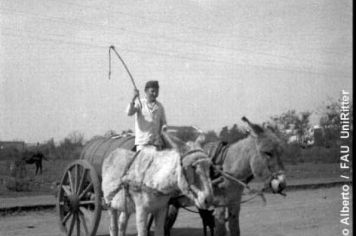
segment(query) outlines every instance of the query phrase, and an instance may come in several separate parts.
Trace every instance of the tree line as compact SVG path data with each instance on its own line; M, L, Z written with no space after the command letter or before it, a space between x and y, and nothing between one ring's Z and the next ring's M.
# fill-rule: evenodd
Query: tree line
M275 115L261 125L272 127L281 138L288 142L288 140L292 135L296 135L298 137L305 137L311 129L310 118L313 112L307 111L298 112L295 110L289 110L281 114ZM37 148L51 159L73 159L78 158L81 151L85 143L84 135L78 131L74 131L57 144L51 139L39 145ZM323 142L319 146L331 147L337 145L341 128L340 115L340 102L331 100L317 113L320 113L319 127L323 132ZM216 132L212 130L205 133L207 142L212 141L224 141L228 143L233 143L248 136L248 131L245 127L241 127L234 123L231 127L226 126L222 127L220 131ZM0 159L3 159L4 157L12 159L21 156L21 152L17 150L1 150L0 155ZM132 130L128 129L119 133L113 130L107 131L103 136L109 137L114 135L132 133ZM190 131L184 131L184 128L179 135L183 140L191 137ZM352 113L353 107L351 103L350 110L350 114L351 134L353 131L353 118Z

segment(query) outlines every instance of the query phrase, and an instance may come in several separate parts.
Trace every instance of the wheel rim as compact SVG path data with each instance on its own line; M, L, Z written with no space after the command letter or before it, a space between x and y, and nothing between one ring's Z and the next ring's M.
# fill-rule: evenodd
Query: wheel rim
M61 229L69 236L78 236L83 235L94 236L96 232L100 220L101 210L101 198L100 183L94 168L84 160L78 160L71 164L67 167L61 181L59 188L57 207L60 219L59 222Z

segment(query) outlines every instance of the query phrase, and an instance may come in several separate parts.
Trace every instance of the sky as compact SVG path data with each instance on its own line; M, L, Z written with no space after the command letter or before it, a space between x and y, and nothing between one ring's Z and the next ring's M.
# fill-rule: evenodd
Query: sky
M96 135L103 135L109 130L120 131L134 128L134 120L123 112L133 96L133 87L129 77L120 61L113 54L111 79L108 78L109 67L108 52L109 46L113 44L124 60L142 94L144 85L148 80L158 80L160 84L160 94L158 99L165 107L168 125L194 125L206 131L211 130L220 131L223 126L242 125L241 117L245 116L257 123L267 121L271 117L293 109L298 112L313 111L311 122L317 124L323 106L330 100L337 100L343 90L352 91L352 0L257 0L253 1L231 0L134 0L130 1L110 0L61 0L0 0L0 140L21 140L27 142L43 142L52 138L58 142L74 132L80 132L87 140Z

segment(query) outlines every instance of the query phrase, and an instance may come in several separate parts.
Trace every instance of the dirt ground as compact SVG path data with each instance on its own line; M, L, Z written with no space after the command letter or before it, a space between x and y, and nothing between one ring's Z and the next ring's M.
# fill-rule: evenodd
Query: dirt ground
M243 204L241 215L241 229L242 235L257 236L267 235L274 236L326 236L341 235L342 225L339 223L340 219L339 212L342 206L341 195L341 186L339 187L327 188L308 190L302 190L289 192L286 198L278 195L267 194L267 205L263 207L261 199L256 199L250 202ZM0 217L0 236L16 236L20 235L35 236L56 236L63 235L59 230L57 222L58 218L54 210L45 210L43 211L20 212ZM202 236L201 221L198 215L185 210L181 210L173 231L171 236ZM108 236L108 223L107 212L103 212L103 215L97 235ZM135 219L132 215L128 229L128 235L131 236L135 235Z

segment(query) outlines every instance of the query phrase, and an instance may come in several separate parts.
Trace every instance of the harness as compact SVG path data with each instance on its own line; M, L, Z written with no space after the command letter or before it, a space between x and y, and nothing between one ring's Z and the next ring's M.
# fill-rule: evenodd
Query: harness
M189 176L189 172L188 174L183 165L183 159L189 155L197 153L201 153L205 155L207 154L201 149L194 149L185 153L181 156L180 163L182 170L183 176L186 182L187 182L188 188L188 193L190 193L194 195L192 196L196 196L196 194L194 190L192 188L193 185L188 181L192 179L194 183L194 173L191 177L193 178L188 178ZM196 160L191 164L192 166L196 165L200 162L206 161L210 161L209 159L201 158L197 160Z
M123 181L121 181L121 182L117 187L117 188L112 191L107 197L110 201L108 204L109 207L111 203L110 203L114 196L123 188L124 188L125 200L125 209L126 207L126 197L132 198L131 197L128 191L129 186ZM124 179L123 178L127 173L133 163L136 159L137 156L139 155L140 151L139 151L135 153L133 157L125 167L125 168L122 175L121 174L120 180Z
M137 158L141 151L137 151L134 155L132 159L127 163L123 172L123 173L120 178L122 180L120 184L109 194L107 198L111 201L116 194L123 188L125 196L131 198L131 194L129 193L129 189L132 189L138 191L143 190L146 192L150 192L156 195L171 195L149 187L142 183L143 182L139 183L131 181L125 181L122 179L126 176L132 165ZM193 190L188 177L187 178L188 174L185 170L185 168L183 165L183 159L188 156L195 153L203 153L205 156L206 154L203 150L199 149L194 149L183 154L180 158L180 167L181 165L184 180L187 184L187 192L192 194L195 195L195 191ZM208 159L206 160L201 158L197 160L196 160L191 164L194 165L200 163L198 162L207 161L211 161ZM150 166L153 161L153 160L149 164L147 168ZM177 191L178 195L179 191ZM125 202L125 206L127 205ZM126 202L126 197L125 200ZM109 205L110 207L110 202Z
M236 205L247 202L259 196L261 197L264 204L267 202L263 194L264 189L260 190L251 189L248 185L248 181L252 180L253 176L248 176L245 180L241 180L236 178L231 174L223 170L223 165L227 156L227 152L230 146L227 142L220 141L214 143L207 148L207 152L213 163L212 168L213 166L212 177L212 181L216 180L219 178L224 178L234 182L242 186L248 190L248 194L253 194L253 196L243 201L237 202L232 204L216 205L214 206L219 207L224 207L232 205Z
M211 145L207 151L208 156L212 158L211 159L214 165L222 166L225 160L227 151L230 145L226 142L220 141L222 142L214 143L214 145Z

